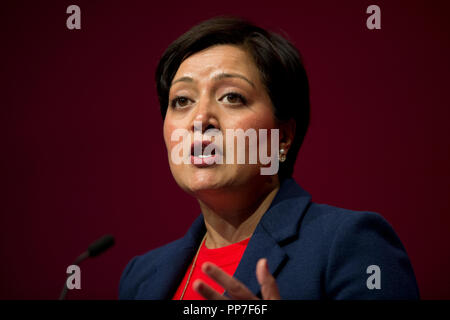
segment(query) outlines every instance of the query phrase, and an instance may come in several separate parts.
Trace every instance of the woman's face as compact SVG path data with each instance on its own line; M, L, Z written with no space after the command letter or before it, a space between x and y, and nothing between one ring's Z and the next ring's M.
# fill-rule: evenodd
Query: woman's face
M252 128L258 133L258 129L268 129L268 138L270 142L270 129L277 128L277 123L274 114L272 103L260 78L259 72L250 55L239 47L231 45L217 45L194 54L182 62L173 79L169 94L169 104L164 122L164 138L168 153L170 166L173 176L182 189L192 194L204 191L237 189L250 186L256 186L268 179L274 178L260 174L261 163L249 164L247 155L245 164L236 164L237 154L240 149L235 145L234 154L227 154L226 146L230 143L236 143L235 139L226 139L226 129L239 129L246 130ZM182 140L172 139L172 133L177 129L183 129L191 137L185 142L190 153L192 144L203 136L204 131L211 128L219 129L223 136L223 147L219 150L223 157L223 164L216 163L209 165L204 160L191 161L196 156L193 151L189 154L190 162L177 164L172 155L172 151ZM197 125L201 122L201 128L197 126L197 134L194 139L194 121ZM231 164L227 163L227 159L232 156L235 161ZM246 147L248 155L248 143ZM216 141L213 136L212 142Z

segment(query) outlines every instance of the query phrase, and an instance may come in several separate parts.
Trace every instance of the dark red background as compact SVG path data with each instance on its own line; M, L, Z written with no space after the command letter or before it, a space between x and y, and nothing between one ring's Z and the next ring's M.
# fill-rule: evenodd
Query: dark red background
M286 32L303 54L311 85L312 123L295 169L295 178L317 201L352 209L378 211L392 224L405 245L414 267L423 298L450 299L450 169L449 83L450 31L449 6L447 1L273 1L267 4L260 1L165 1L155 4L150 1L3 1L0 8L1 62L1 202L0 299L53 299L58 297L68 264L95 239L106 233L115 234L117 245L105 254L82 265L82 290L70 293L71 298L96 299L115 299L121 271L132 257L182 236L199 212L197 203L178 188L169 171L153 77L157 60L169 43L199 21L220 14L238 14L274 31ZM77 31L66 29L66 7L78 3L82 12L82 29ZM366 9L371 3L381 6L382 29L373 31L366 29Z

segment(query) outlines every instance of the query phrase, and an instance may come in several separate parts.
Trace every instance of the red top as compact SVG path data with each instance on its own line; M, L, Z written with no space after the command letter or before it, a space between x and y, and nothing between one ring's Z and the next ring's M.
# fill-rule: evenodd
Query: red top
M198 255L196 263L183 299L184 300L204 300L204 298L195 291L193 289L193 284L196 279L200 279L207 283L210 286L221 294L224 292L224 289L211 279L207 275L200 270L204 262L212 262L223 270L229 275L233 275L240 261L250 239L250 237L240 242L216 249L208 249L203 242L203 244ZM172 300L179 300L186 284L187 279L192 267L193 260L187 270L185 275Z

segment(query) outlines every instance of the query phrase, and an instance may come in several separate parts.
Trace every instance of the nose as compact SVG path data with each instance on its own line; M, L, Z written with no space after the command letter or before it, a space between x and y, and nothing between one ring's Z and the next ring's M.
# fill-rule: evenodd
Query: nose
M201 132L202 133L209 129L220 129L217 110L216 106L214 105L214 101L208 97L202 97L198 102L195 108L192 119L191 124L191 129L192 131L201 129ZM201 128L200 127L200 122L201 124Z

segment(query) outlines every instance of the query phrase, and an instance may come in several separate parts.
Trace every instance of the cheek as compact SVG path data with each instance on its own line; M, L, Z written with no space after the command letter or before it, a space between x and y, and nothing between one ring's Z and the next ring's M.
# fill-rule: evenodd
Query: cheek
M240 128L244 130L244 131L251 128L256 130L261 129L269 129L276 128L275 118L271 112L260 112L262 113L257 113L249 115L246 117L240 117L234 124L234 128L236 129Z
M163 125L163 134L165 143L168 150L169 151L171 150L176 142L170 140L173 132L176 128L176 126L170 121L171 120L166 118Z
M272 112L268 111L264 112L261 112L249 114L245 116L240 117L234 121L232 125L233 129L241 129L245 132L249 129L254 129L256 134L256 151L258 160L260 156L259 154L260 147L267 152L267 156L271 154L272 145L271 140L272 133L271 129L277 129L277 124L274 116ZM238 152L243 152L246 156L246 164L249 159L249 152L255 152L254 148L249 144L249 140L245 140L247 141L245 146L241 146L246 149L240 149L236 148L234 149L235 157ZM267 135L264 140L260 134L259 129L267 129ZM224 143L231 143L231 141L227 141ZM233 143L236 144L236 137ZM229 156L234 156L232 155L226 155Z
M272 138L272 129L278 129L277 122L273 113L270 109L262 111L250 114L245 117L240 117L235 123L235 129L242 129L245 131L249 129L253 129L256 131L257 141L257 147L258 160L259 158L260 147L264 149L267 155L272 155L272 144L275 143L271 140ZM260 134L259 129L267 129L267 135L264 140ZM248 143L245 148L251 148L251 147ZM244 152L248 152L248 149Z

